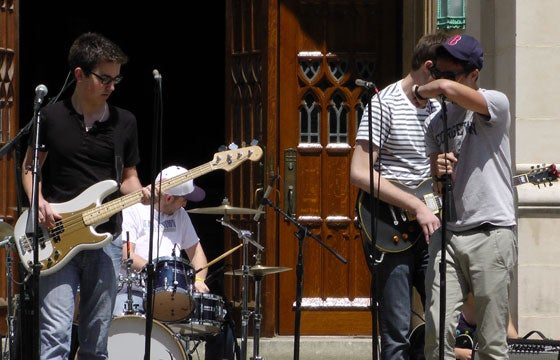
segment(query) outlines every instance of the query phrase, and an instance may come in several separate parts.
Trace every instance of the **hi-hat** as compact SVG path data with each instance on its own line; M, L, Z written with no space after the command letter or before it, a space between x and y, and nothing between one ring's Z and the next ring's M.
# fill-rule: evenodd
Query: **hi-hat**
M2 221L0 221L0 240L7 236L13 236L14 234L14 228L6 222Z
M264 212L255 209L235 207L226 204L215 207L197 208L188 210L186 211L190 213L207 214L225 215L232 214L253 214L262 213Z
M251 267L248 272L248 276L262 276L270 274L282 272L287 271L292 269L288 267L280 267L264 266L259 264ZM237 270L224 272L224 274L229 275L243 276L242 268Z

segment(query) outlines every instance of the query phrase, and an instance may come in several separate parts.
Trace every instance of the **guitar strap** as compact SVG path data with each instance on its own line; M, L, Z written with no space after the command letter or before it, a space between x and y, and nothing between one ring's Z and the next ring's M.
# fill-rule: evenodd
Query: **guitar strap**
M122 183L122 175L124 164L123 166L122 157L116 153L115 154L115 179L117 182L119 189ZM117 150L114 151L117 152Z
M114 166L115 168L114 179L117 183L117 186L120 188L122 181L124 165L123 162L123 146L122 141L118 140L120 139L121 131L119 127L120 123L119 119L118 112L114 112L117 119L115 119L115 126L113 132L114 154ZM109 113L112 115L112 112Z

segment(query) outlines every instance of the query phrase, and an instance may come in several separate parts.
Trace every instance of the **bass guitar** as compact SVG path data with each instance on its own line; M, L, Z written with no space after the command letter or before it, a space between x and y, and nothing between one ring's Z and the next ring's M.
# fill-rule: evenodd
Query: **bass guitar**
M378 235L375 242L376 248L382 252L394 253L404 251L412 247L423 235L421 228L412 215L408 211L380 201L379 206L379 216L374 220ZM416 187L410 187L396 181L390 181L402 190L412 194L422 200L434 214L439 214L442 205L442 201L439 195L435 193L431 179L426 179ZM558 173L554 163L547 167L536 167L532 172L513 176L513 186L529 183L537 185L550 183L558 179ZM372 244L370 203L371 199L369 194L360 189L358 193L356 204L356 211L364 242Z
M89 187L72 200L62 203L51 203L52 208L61 215L61 219L57 221L54 227L50 229L40 226L38 245L38 259L42 266L40 276L48 275L56 272L82 250L100 248L112 241L113 236L109 233L97 233L95 227L106 221L111 217L124 209L140 202L142 198L142 191L140 190L102 204L104 198L119 189L115 180L104 180ZM191 169L187 172L161 182L161 192L215 170L221 169L229 171L237 167L246 160L256 161L260 159L263 152L259 146L251 146L230 150L215 153L212 161ZM34 238L26 236L26 227L28 216L28 209L18 219L14 228L14 235L17 251L22 264L31 273L34 261Z

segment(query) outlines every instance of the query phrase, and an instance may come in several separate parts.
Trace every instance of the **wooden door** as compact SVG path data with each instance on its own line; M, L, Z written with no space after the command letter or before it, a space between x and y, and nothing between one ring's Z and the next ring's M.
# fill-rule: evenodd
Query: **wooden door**
M372 327L369 308L370 288L370 275L365 261L359 229L355 225L355 208L356 188L349 183L349 172L355 135L366 101L364 89L355 86L354 81L358 78L383 84L399 78L401 65L396 56L401 51L399 21L402 15L396 1L358 2L350 1L328 2L283 1L280 7L280 40L279 67L280 91L279 120L279 148L280 167L283 181L281 203L286 212L313 234L300 241L294 234L299 228L290 221L280 220L279 225L279 264L296 269L279 275L279 334L291 334L296 332L298 268L303 272L302 280L301 319L299 329L302 335L370 334Z
M226 141L238 143L256 138L265 151L262 160L235 171L226 182L226 192L233 206L256 208L272 176L280 175L269 197L279 210L266 207L266 212L257 224L251 216L242 215L232 219L239 228L251 230L265 250L259 253L249 244L249 266L259 259L264 266L287 267L292 270L265 276L261 288L261 336L302 334L307 335L371 335L370 276L365 260L359 229L355 225L355 201L358 190L349 183L349 172L356 131L366 100L365 90L354 85L357 78L376 82L380 88L402 77L404 47L414 46L410 30L403 36L403 28L418 30L420 23L412 20L403 25L404 13L415 19L426 4L413 1L310 0L233 0L226 2ZM234 300L238 329L243 326L240 306L243 294L241 278L236 278L224 282L229 298ZM248 310L253 311L255 295L252 278L247 288ZM240 241L227 232L225 242L226 249L237 245ZM241 252L232 255L232 265L238 270L242 264ZM300 313L295 308L298 288L302 291ZM253 334L254 317L249 317L248 334ZM301 229L306 235L300 238L296 235ZM299 283L297 271L303 272Z

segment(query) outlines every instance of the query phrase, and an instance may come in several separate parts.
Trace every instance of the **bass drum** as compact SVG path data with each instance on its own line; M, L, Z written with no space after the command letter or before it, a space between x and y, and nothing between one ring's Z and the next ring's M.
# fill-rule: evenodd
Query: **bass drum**
M108 359L143 359L145 350L145 334L146 320L143 316L135 315L128 315L114 318L111 323L108 342ZM150 359L168 359L187 360L187 356L185 350L181 344L167 327L154 319L152 329L150 349ZM79 347L75 359L78 360Z

